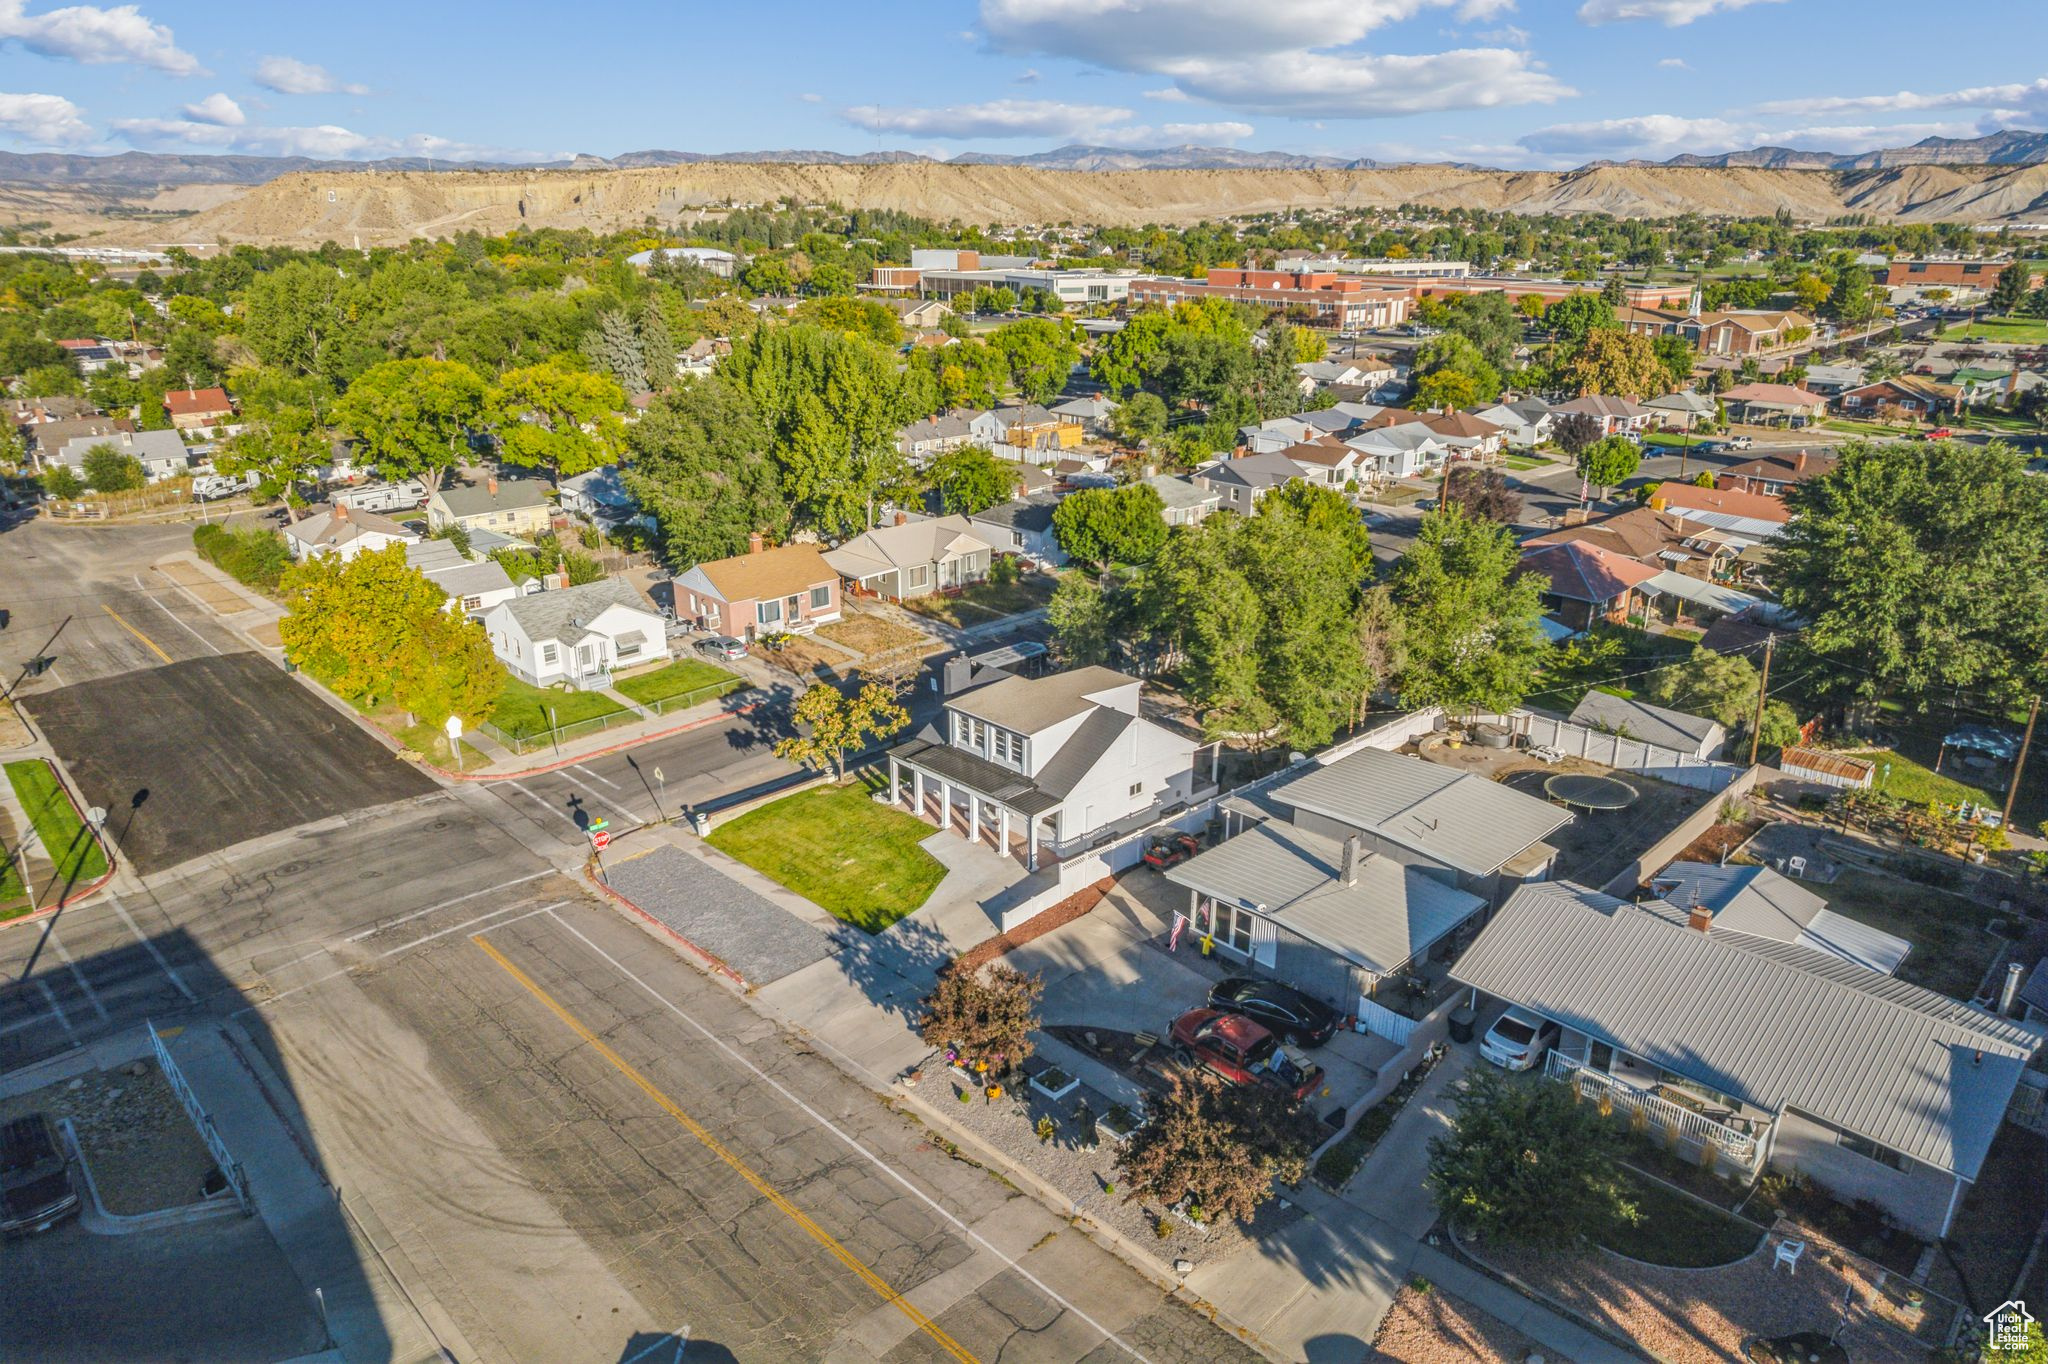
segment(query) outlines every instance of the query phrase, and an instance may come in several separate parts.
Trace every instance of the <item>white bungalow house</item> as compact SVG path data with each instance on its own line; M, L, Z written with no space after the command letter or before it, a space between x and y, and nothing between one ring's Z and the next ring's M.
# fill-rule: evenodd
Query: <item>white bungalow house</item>
M610 686L614 669L666 659L667 649L664 619L624 580L608 578L599 582L505 599L485 613L483 623L496 655L511 674L537 687L565 683L582 691Z
M857 594L899 600L965 586L986 579L994 551L988 540L976 534L966 516L925 517L898 511L893 524L867 531L822 554L825 562Z
M302 561L317 554L330 554L345 562L352 560L357 554L382 550L393 544L415 545L420 539L419 535L394 520L374 513L351 509L343 503L313 508L303 517L285 527L282 534L293 559Z
M406 545L407 564L418 570L449 597L444 609L460 612L473 619L480 619L492 608L519 595L520 590L500 563L494 559L468 560L450 540L432 539Z
M947 665L948 695L940 719L889 753L890 800L977 841L987 837L1006 855L1018 850L1034 872L1045 848L1062 857L1084 849L1105 833L1143 827L1160 808L1192 798L1196 743L1140 717L1140 680L1107 668L1087 667L1039 678L1016 677L996 668L976 671L958 656ZM1013 831L1022 842L1021 850L1012 849Z

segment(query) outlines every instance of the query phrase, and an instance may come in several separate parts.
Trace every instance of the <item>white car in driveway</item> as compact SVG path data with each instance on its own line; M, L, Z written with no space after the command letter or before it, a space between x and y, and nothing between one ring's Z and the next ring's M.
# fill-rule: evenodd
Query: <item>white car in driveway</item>
M1555 1022L1541 1018L1512 1005L1493 1025L1482 1040L1480 1054L1486 1060L1509 1071L1526 1071L1540 1063L1544 1055L1561 1037L1561 1027Z

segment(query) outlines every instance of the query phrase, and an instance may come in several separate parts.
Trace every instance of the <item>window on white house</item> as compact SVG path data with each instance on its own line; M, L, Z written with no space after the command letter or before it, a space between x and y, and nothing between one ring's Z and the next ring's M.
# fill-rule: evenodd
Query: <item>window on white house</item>
M1128 795L1134 798L1141 796L1145 785L1141 782L1131 784L1129 788Z
M765 600L757 603L757 623L764 626L779 624L782 619L782 603L778 600Z
M1908 1158L1898 1151L1847 1132L1838 1133L1837 1143L1840 1147L1893 1170L1905 1170Z
M814 610L821 610L826 608L830 605L831 597L831 588L828 584L811 588L809 599L810 608Z
M1024 741L1021 735L998 728L993 730L993 754L996 760L1021 768L1024 760Z
M481 608L481 597L472 595L462 598L462 608L465 612L474 611Z
M1012 531L1013 546L1018 547L1022 547L1025 542L1024 534L1020 531Z
M552 665L557 662L558 654L557 644L550 642L540 646L540 660L543 664Z

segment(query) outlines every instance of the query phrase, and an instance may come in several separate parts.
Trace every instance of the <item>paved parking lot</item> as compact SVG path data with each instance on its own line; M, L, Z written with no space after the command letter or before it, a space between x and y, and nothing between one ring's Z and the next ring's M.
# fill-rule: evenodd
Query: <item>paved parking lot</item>
M146 874L271 832L435 790L431 782L257 654L210 655L80 683L24 698L24 705L60 754L87 801L109 810L109 833L135 869Z
M233 1217L125 1236L90 1235L75 1221L42 1236L8 1243L5 1254L6 1291L0 1293L0 1358L42 1361L46 1364L205 1361L223 1364L268 1364L317 1351L323 1344L322 1328L309 1289L299 1281L261 1220Z

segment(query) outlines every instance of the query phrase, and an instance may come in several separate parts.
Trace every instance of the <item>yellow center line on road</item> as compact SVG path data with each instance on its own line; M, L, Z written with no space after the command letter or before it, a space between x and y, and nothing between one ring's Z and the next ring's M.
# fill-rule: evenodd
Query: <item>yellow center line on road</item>
M109 616L153 652L164 663L169 664L174 661L158 645L139 629L125 619L110 606L103 603L103 608Z
M479 934L470 938L506 972L611 1065L664 1110L747 1183L864 1282L887 1303L898 1308L949 1355L963 1364L980 1364L975 1356L755 1171L600 1038L600 1037Z

